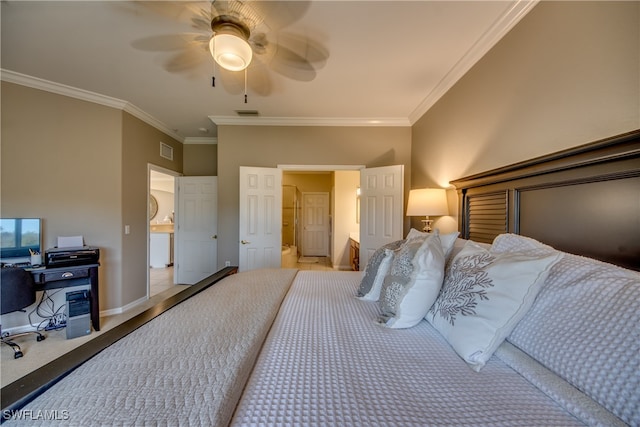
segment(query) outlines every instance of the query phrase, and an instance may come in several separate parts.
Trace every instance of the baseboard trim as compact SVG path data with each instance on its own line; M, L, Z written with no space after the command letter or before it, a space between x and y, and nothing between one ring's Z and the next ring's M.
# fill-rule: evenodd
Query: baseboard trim
M116 315L121 314L147 301L148 299L147 297L143 297L130 303L122 307L100 311L100 317L104 317Z

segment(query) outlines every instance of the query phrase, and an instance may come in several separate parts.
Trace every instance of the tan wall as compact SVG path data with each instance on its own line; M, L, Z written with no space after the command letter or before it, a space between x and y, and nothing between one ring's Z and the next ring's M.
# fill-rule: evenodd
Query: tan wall
M333 185L333 172L303 173L288 172L284 171L283 176L282 185L293 185L301 192L331 192Z
M147 162L180 172L182 167L182 145L161 132L123 111L76 99L2 81L1 216L30 216L43 218L45 248L55 246L57 236L83 235L87 244L99 247L101 251L101 266L99 270L101 311L119 309L146 295L146 261ZM174 146L174 162L159 158L159 140ZM131 225L131 235L124 236L124 224Z
M363 165L370 167L405 164L405 187L409 186L411 154L410 128L396 127L291 127L269 126L220 126L218 130L218 160L219 194L218 205L219 209L218 224L219 235L218 246L218 265L224 265L224 261L230 261L236 266L238 262L239 166L276 167L280 164L335 165Z
M47 248L56 246L57 236L84 235L85 243L101 248L101 267L99 271L101 309L116 307L121 303L122 247L121 221L122 153L121 139L122 129L121 112L111 108L2 81L1 216L40 216L43 220L43 245Z
M517 162L640 128L640 2L541 2L412 127L412 180L414 188L432 186L447 186L450 180Z
M122 300L124 305L137 301L146 296L147 292L147 227L149 222L147 215L147 192L148 188L147 173L148 163L178 172L182 172L183 156L183 145L160 131L128 113L123 113L123 133L122 176L124 184L122 190L122 226L119 233L123 234L124 225L130 225L130 235L123 235L122 260ZM173 147L173 160L169 160L160 156L160 141Z
M217 144L184 144L183 149L184 157L183 172L185 176L217 176Z

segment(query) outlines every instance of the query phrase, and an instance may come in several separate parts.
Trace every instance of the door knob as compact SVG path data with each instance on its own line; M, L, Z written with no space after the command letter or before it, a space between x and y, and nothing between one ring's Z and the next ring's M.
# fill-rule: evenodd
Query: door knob
M215 236L212 236L212 239L217 239L217 235L213 235Z
M241 243L244 244L248 244L252 243L250 241L242 240L241 239Z

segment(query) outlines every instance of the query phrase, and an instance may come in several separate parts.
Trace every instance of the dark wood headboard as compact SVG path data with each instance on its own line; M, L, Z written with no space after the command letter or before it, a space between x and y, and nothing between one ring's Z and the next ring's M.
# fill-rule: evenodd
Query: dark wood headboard
M528 236L566 252L587 256L640 271L640 130L631 132L523 162L452 181L459 194L459 229L463 238L489 243L499 234L507 232Z

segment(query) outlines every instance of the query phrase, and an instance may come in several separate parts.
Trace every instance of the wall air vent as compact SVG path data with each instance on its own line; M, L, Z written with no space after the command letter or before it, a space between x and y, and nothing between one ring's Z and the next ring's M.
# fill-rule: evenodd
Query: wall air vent
M169 160L173 160L173 147L165 143L161 142L160 143L160 156L164 158Z
M243 117L254 117L259 116L259 112L256 110L236 110L237 115Z

